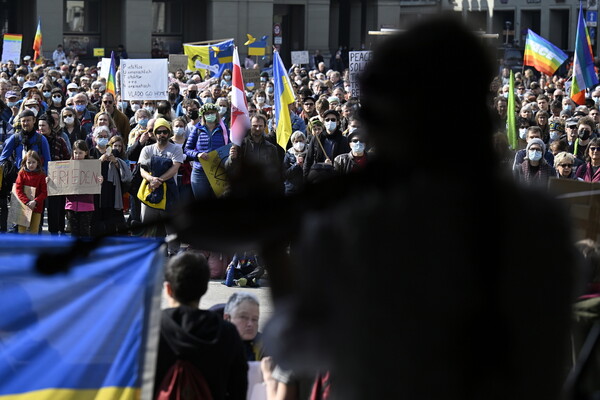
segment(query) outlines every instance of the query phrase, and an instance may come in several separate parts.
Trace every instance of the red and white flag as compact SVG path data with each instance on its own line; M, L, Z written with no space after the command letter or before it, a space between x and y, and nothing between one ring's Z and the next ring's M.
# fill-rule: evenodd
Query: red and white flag
M240 147L250 125L249 112L248 113L247 101L244 89L244 85L238 52L236 46L233 51L233 74L232 81L231 104L231 142Z

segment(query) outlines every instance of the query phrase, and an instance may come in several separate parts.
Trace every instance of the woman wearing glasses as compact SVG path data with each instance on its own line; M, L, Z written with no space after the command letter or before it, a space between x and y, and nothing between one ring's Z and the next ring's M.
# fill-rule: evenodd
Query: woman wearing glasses
M600 182L600 138L593 138L589 143L586 149L586 156L585 163L578 168L576 172L576 177L581 178L587 182Z
M577 178L575 172L576 170L575 159L574 155L565 151L562 151L555 155L554 161L554 165L556 172L556 176L561 179L571 179L578 180L582 181L584 179Z

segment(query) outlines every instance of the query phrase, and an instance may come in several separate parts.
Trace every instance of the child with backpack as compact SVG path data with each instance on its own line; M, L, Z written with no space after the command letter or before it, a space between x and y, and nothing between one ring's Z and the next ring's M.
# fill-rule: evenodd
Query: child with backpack
M77 195L66 195L65 209L71 230L71 236L91 237L91 230L92 218L94 210L94 194L79 194ZM89 158L89 149L85 140L78 140L73 144L72 157L73 160L83 160ZM98 176L98 184L101 185L104 177Z
M16 181L16 192L18 199L33 211L29 227L18 224L18 232L23 233L27 232L31 234L38 234L41 221L41 217L44 206L44 201L47 196L47 187L46 176L42 169L42 160L36 151L30 150L25 154L21 163L21 167L18 173ZM35 188L35 198L29 198L25 191L25 186L29 186Z

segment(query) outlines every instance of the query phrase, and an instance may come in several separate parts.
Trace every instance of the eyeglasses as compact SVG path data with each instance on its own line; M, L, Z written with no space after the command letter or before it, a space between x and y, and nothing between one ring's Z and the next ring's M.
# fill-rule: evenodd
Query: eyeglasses
M592 146L594 147L590 147L590 151L592 152L596 151L600 151L600 147L598 147Z
M573 166L573 164L560 164L557 166L561 167L566 168L572 168Z
M325 119L325 121L333 122L337 122L337 119L335 118L331 118L329 119Z
M305 106L314 106L314 103L310 102L311 103L304 103Z
M354 143L359 143L362 141L359 139L352 139L351 142Z
M102 102L105 104L113 104L113 101L107 100Z
M158 130L154 132L156 135L168 135L170 132L167 130Z

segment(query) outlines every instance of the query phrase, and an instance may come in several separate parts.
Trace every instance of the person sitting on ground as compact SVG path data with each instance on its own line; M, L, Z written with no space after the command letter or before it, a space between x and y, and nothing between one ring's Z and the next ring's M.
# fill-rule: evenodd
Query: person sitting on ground
M243 292L235 292L229 298L224 308L223 315L223 319L230 322L235 325L242 340L243 340L247 361L260 361L264 355L264 351L261 338L261 334L258 330L259 326L260 308L260 304L258 298L251 293Z
M194 365L204 377L214 399L226 399L245 400L248 386L248 366L243 342L235 326L211 311L199 309L200 299L207 292L209 279L209 268L206 258L198 252L188 251L177 255L170 259L165 270L164 292L166 295L169 308L162 311L160 327L160 335L156 367L154 392L156 396L169 369L177 360L185 360Z

